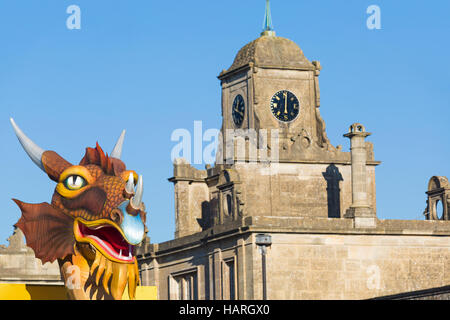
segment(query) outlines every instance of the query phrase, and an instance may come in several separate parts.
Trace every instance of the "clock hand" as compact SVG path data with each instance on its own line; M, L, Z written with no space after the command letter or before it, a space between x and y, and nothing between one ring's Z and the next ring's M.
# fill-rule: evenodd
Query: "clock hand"
M287 114L288 113L287 110L287 94L285 91L284 95L285 101L285 112L283 113Z
M239 114L243 117L244 115L244 113L238 109L237 108L236 106L234 109L235 112Z

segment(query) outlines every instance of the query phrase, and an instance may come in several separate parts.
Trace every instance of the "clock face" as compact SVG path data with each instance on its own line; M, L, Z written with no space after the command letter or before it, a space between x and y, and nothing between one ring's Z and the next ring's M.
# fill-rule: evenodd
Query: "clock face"
M296 96L292 92L285 90L277 92L272 98L271 103L271 110L273 114L279 121L286 122L290 122L296 119L299 114L300 108L299 102Z
M242 126L244 120L245 108L245 103L243 98L241 95L237 95L234 100L232 108L232 112L233 120L236 126L238 127Z

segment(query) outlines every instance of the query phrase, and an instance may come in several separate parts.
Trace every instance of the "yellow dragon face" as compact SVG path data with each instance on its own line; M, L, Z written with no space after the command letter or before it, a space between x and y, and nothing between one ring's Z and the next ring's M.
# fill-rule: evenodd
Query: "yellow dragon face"
M80 278L82 298L110 299L120 299L127 285L130 298L134 298L139 279L137 264L133 249L143 241L146 231L146 216L145 207L142 201L143 191L143 179L135 171L127 170L125 165L120 159L125 131L123 132L110 156L104 153L97 142L96 148L87 148L85 156L78 165L73 165L53 151L45 151L32 142L11 119L11 123L20 142L31 159L57 184L51 203L28 204L14 199L23 213L16 226L24 232L28 246L33 249L37 258L41 259L43 263L58 259L64 276L68 266L76 266L81 269ZM80 297L77 293L74 298Z

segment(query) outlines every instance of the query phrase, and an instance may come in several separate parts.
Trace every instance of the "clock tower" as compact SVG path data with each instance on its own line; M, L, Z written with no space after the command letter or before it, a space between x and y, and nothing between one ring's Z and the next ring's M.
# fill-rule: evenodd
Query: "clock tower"
M280 160L297 160L314 157L314 153L324 156L329 153L334 157L342 157L337 149L330 144L325 132L325 124L320 114L320 92L318 79L321 69L320 63L316 61L310 62L305 56L299 46L289 39L277 36L271 25L270 8L267 4L264 30L260 37L243 47L238 53L233 63L227 70L223 70L218 77L221 81L222 95L223 135L228 130L245 129L252 129L258 132L262 129L270 130L278 129L280 148Z
M334 147L328 138L325 129L325 123L321 116L319 77L322 68L318 61L309 61L297 44L290 40L276 35L271 22L269 1L267 1L265 23L261 35L240 49L230 67L219 74L222 91L222 127L215 167L207 166L206 170L198 170L183 161L175 163L172 181L175 185L177 221L177 238L219 225L250 224L262 221L270 225L285 224L289 225L295 221L309 221L313 223L328 223L330 219L354 219L355 225L374 226L376 219L375 167L379 164L374 158L372 143L364 141L368 135L355 129L351 132L352 152L344 152L340 146ZM360 124L354 128L364 128Z

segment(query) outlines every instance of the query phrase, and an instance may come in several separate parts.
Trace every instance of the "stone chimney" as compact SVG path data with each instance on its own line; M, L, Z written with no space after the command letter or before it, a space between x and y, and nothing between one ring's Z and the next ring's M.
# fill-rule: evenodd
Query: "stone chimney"
M352 204L345 214L345 218L353 219L355 228L375 228L377 219L374 210L369 205L367 189L367 176L366 172L367 154L365 138L371 135L371 133L366 132L365 127L357 123L351 125L348 133L343 136L350 139L351 145L351 162L352 196Z

